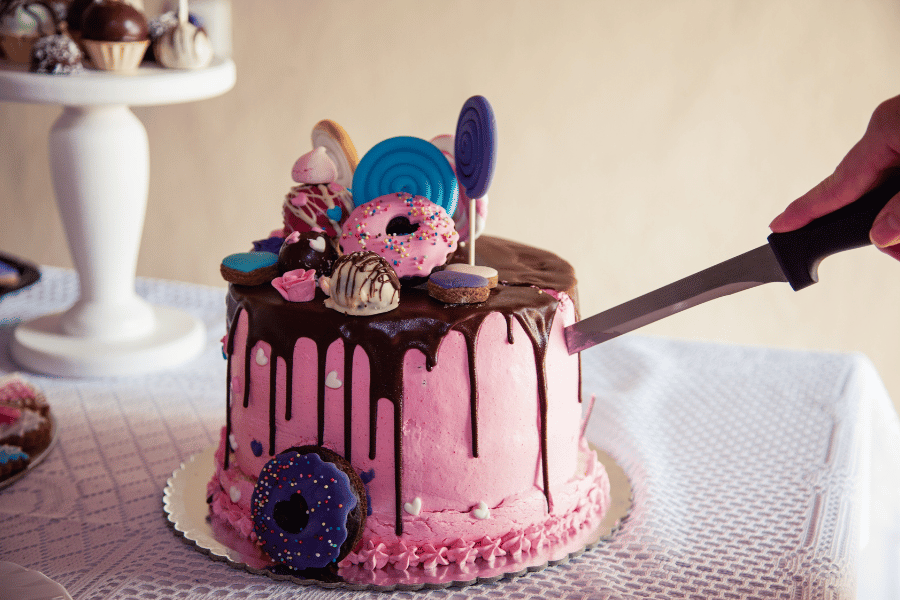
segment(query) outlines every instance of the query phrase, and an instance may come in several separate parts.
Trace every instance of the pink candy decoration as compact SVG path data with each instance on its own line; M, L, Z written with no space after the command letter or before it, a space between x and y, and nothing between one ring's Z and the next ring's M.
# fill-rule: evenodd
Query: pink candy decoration
M303 184L329 184L334 182L337 177L337 168L331 158L327 155L325 147L320 146L314 150L300 157L295 163L292 170L292 176L295 182Z
M296 270L286 272L282 277L275 278L271 283L279 292L285 300L292 302L304 302L312 300L315 294L316 285L315 270L296 269Z

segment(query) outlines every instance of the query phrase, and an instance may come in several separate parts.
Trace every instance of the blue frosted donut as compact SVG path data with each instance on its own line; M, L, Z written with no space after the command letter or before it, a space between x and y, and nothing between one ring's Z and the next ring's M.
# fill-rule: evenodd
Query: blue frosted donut
M317 446L305 446L280 453L266 464L259 475L251 500L252 518L260 546L274 561L297 570L319 569L340 560L350 552L361 535L366 513L365 491L362 482L347 462L334 452Z

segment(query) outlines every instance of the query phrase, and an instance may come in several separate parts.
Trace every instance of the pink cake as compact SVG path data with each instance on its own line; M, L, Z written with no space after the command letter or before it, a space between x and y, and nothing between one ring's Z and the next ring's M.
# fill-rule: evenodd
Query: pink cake
M273 285L230 285L227 300L228 331L223 347L227 362L227 412L209 495L212 514L261 548L274 565L305 576L322 568L354 581L389 581L423 572L451 569L461 572L498 561L514 565L560 549L579 550L590 539L610 504L608 475L583 438L579 356L568 355L562 329L577 319L576 281L571 265L550 252L484 235L476 241L476 264L496 268L498 284L484 303L447 305L430 296L424 286L402 285L395 277L382 279L395 302L370 315L345 314L325 305L327 286L315 286L310 301L292 302ZM304 232L303 243L318 247L325 232ZM452 238L449 262L464 262L465 254ZM282 236L289 237L292 224L286 221ZM316 270L320 282L329 275Z

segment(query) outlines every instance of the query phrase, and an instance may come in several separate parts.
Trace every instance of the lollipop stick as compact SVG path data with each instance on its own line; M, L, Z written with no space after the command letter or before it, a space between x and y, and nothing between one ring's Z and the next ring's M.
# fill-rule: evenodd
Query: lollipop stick
M469 265L475 265L475 241L476 221L476 217L475 213L476 209L476 200L470 198L468 219L469 231L468 249L469 259Z

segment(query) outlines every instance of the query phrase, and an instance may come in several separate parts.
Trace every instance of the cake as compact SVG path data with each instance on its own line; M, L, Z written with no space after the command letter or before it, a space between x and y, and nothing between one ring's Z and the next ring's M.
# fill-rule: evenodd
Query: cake
M460 185L472 199L483 196L486 187L453 175L455 167L434 144L414 138L392 138L387 149L381 143L364 156L353 175L353 212L347 216L342 186L334 184L335 170L312 165L300 186L320 186L330 193L316 195L317 211L304 221L285 209L282 226L269 239L255 242L253 255L273 254L282 276L269 283L247 285L231 282L227 293L227 334L222 340L227 372L226 415L208 493L213 522L257 546L272 568L306 577L328 572L350 581L384 583L406 580L414 574L445 572L456 578L495 562L513 570L583 549L611 503L606 472L584 440L579 357L568 354L562 329L577 320L577 290L573 267L553 253L520 243L482 235L475 242L475 279L490 290L487 300L460 304L436 300L422 281L452 265L464 274L469 247L452 231ZM415 189L392 189L402 177L365 197L373 152L393 170L413 163L433 177L432 193L444 204L430 202ZM359 213L380 217L389 233L359 222ZM279 280L302 281L303 292L292 297ZM324 153L318 147L302 158L306 167ZM302 260L320 248L329 260ZM436 155L444 164L422 167ZM303 192L294 189L285 202ZM349 301L338 290L351 290Z

